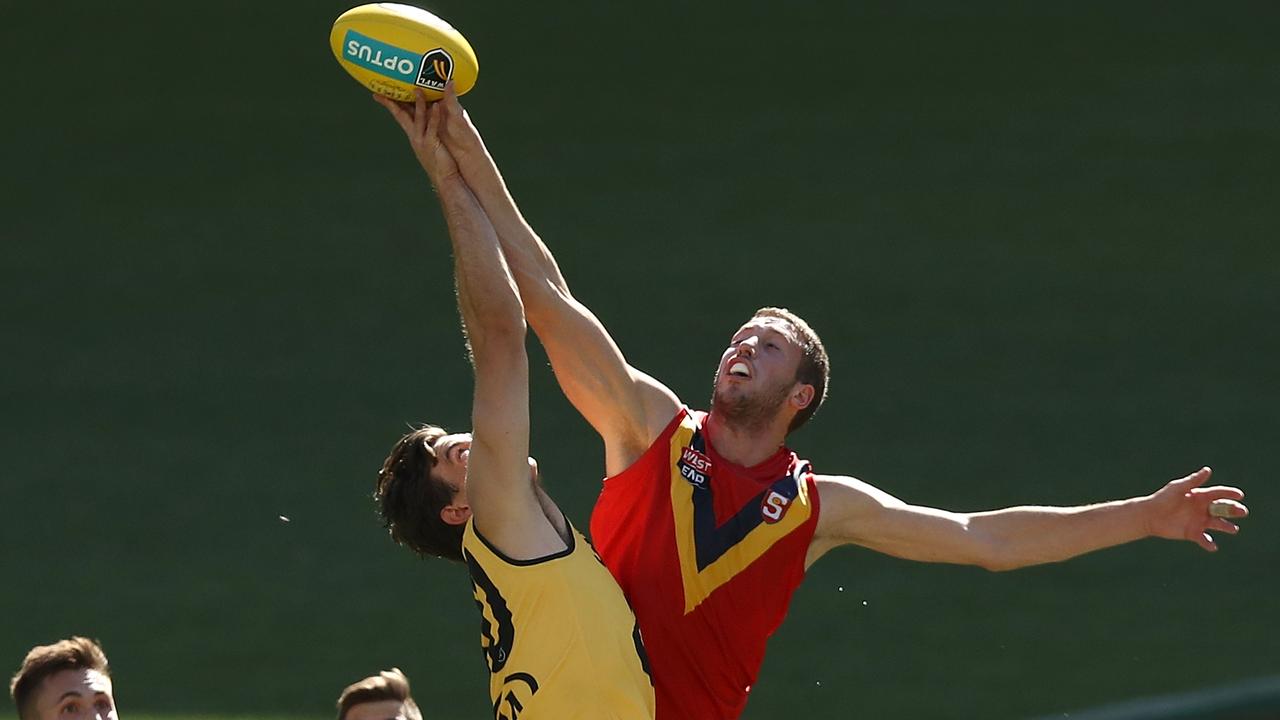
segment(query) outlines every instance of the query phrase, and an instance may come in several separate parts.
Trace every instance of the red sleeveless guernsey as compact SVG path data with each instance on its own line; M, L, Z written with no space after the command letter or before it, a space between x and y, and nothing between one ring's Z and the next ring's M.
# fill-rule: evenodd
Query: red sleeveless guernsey
M805 558L818 518L818 496L809 464L784 447L761 464L745 469L717 457L704 431L706 413L682 408L640 459L620 474L606 479L589 524L596 549L633 607L650 661L655 690L658 720L725 720L739 717L762 663L767 640L783 620L793 593L803 578Z

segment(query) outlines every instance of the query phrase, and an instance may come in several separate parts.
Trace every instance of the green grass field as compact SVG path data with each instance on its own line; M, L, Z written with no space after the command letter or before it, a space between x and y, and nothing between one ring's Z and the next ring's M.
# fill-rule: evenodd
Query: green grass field
M1280 17L1269 3L1033 6L1020 3L736 3L732 10L670 2L549 7L535 2L428 3L468 35L481 60L480 84L465 99L529 219L556 252L577 296L597 311L631 361L700 406L727 335L760 304L789 305L821 332L834 362L829 404L792 444L822 472L855 474L909 501L965 511L1020 503L1071 504L1142 494L1205 463L1246 491L1255 516L1212 557L1189 545L1146 541L1062 564L1005 574L906 563L849 548L815 566L774 639L745 717L1024 718L1280 674L1277 462L1280 320ZM374 472L406 421L468 422L470 383L454 311L443 223L399 130L335 64L325 40L343 2L191 5L141 1L117 7L21 5L5 9L10 103L0 112L7 170L0 182L0 299L6 307L0 414L0 661L15 669L29 646L79 632L103 639L126 717L326 717L344 684L391 664L405 668L430 720L489 715L474 609L462 569L415 560L385 539L368 499ZM553 496L584 526L602 469L600 443L564 400L533 343L533 448Z

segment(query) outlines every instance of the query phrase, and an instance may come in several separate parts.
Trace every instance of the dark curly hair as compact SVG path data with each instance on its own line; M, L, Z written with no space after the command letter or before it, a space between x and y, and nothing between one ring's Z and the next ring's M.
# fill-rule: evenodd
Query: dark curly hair
M419 555L441 557L462 562L461 548L464 526L446 523L441 517L441 510L451 503L458 490L431 472L438 461L432 445L448 432L436 425L421 425L399 439L390 452L378 474L373 495L384 523L394 541L409 548Z

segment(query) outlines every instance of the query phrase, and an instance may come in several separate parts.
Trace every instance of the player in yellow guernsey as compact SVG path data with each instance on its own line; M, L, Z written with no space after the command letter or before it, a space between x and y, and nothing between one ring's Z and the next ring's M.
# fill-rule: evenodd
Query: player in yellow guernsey
M475 372L473 434L451 434L429 425L402 437L380 471L375 494L392 537L419 553L464 561L470 573L481 618L481 643L491 676L490 687L495 718L506 720L644 720L654 717L654 694L635 618L618 586L590 546L538 484L537 464L529 457L528 362L525 347L526 325L523 308L491 224L458 174L457 165L438 137L442 114L420 96L415 104L397 104L379 97L405 131L418 158L436 188L453 244L458 302Z

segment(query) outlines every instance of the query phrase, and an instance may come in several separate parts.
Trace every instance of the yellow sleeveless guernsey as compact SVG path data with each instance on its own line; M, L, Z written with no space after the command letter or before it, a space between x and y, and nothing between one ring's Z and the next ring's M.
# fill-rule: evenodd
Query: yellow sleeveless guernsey
M651 720L654 716L654 693L635 617L617 584L583 536L566 519L570 532L568 549L537 560L516 560L506 557L477 532L469 520L463 538L463 556L471 576L476 603L481 613L481 644L491 673L490 690L496 720Z

